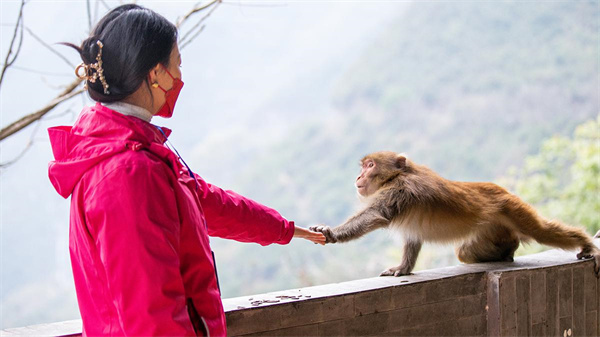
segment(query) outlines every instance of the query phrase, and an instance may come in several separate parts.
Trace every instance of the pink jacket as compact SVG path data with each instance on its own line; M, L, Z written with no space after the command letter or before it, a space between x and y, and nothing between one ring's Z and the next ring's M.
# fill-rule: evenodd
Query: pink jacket
M163 145L164 137L153 125L135 117L126 116L98 104L90 108L85 108L73 127L61 126L48 129L55 159L49 166L49 177L57 192L65 198L71 197L70 228L70 252L78 301L83 322L83 335L201 335L226 336L226 322L217 284L208 235L265 245L273 243L286 244L291 240L294 230L293 222L287 221L276 211L230 191L226 191L207 183L197 176L198 186L174 153Z

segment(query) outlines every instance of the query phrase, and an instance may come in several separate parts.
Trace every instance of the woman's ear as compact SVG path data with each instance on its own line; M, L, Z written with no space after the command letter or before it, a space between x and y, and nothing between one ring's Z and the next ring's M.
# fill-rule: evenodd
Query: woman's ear
M158 83L158 76L162 68L159 62L158 64L149 71L148 78L150 84Z

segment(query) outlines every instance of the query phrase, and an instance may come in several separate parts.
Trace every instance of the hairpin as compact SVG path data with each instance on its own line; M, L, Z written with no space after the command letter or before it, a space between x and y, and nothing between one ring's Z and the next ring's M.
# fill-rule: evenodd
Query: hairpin
M103 86L104 94L106 95L110 94L109 90L109 86L104 76L103 71L102 52L103 44L99 39L96 44L100 47L96 58L97 63L89 64L82 63L75 68L75 73L78 78L82 80L86 80L86 83L84 85L84 89L87 89L87 82L95 83L98 78ZM80 74L80 69L84 69L84 74ZM95 72L91 73L93 69Z

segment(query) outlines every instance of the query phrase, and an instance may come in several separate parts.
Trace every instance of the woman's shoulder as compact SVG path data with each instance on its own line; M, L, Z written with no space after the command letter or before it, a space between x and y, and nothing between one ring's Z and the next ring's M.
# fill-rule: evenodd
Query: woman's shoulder
M130 182L161 179L164 180L171 180L175 178L173 170L169 166L163 159L148 151L138 150L130 150L119 153L107 158L88 170L81 178L85 181L87 186L92 186L97 189L106 183L114 183L118 181L121 185Z

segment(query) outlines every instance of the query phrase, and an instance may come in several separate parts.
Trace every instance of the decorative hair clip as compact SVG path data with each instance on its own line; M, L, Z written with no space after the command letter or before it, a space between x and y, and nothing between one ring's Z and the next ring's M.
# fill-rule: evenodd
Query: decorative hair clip
M95 83L98 78L103 86L105 96L110 94L109 90L109 86L104 76L103 71L102 52L103 44L99 39L96 44L100 47L96 58L97 63L89 64L82 63L76 67L75 72L76 75L79 79L88 81L84 84L84 89L87 89L87 82ZM80 69L84 69L84 74L80 74ZM95 70L94 72L91 70Z

